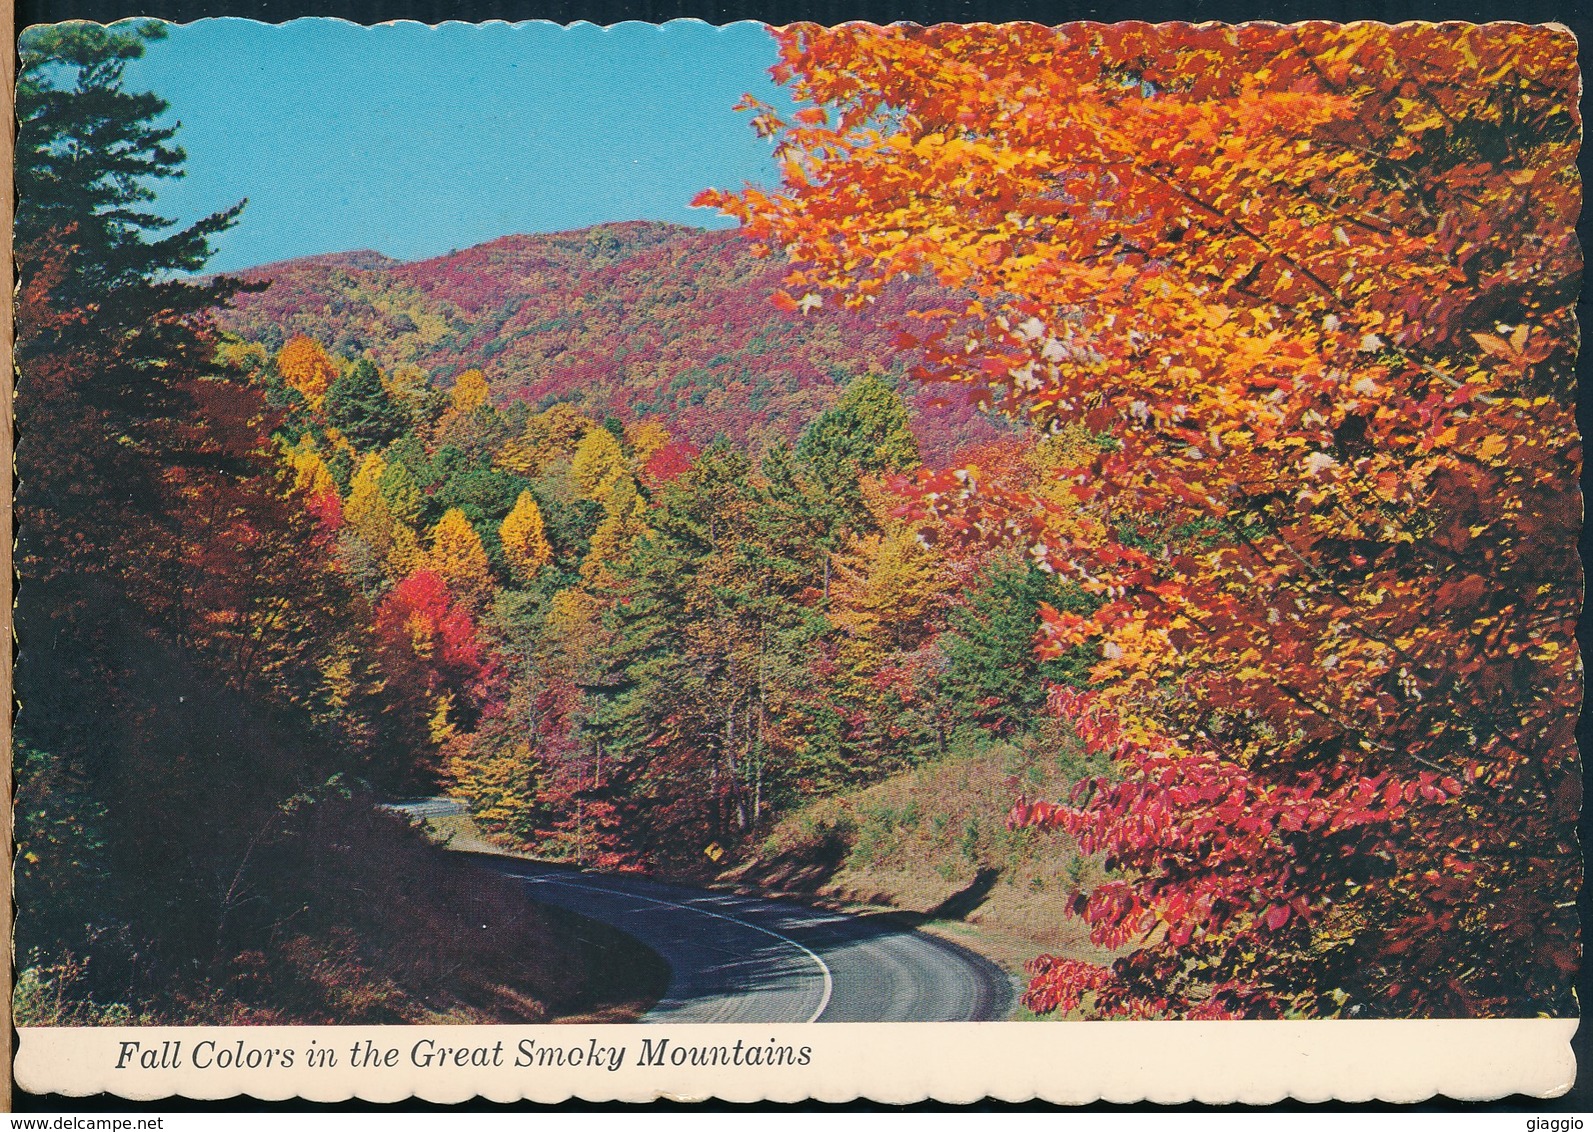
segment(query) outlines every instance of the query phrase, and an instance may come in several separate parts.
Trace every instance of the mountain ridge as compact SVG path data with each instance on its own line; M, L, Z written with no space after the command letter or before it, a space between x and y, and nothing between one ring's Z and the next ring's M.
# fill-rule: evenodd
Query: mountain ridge
M442 384L466 369L482 369L497 401L527 400L535 409L560 400L627 420L651 415L698 444L722 435L758 445L777 433L790 437L827 406L850 378L873 369L903 380L907 362L893 351L894 328L914 306L932 305L938 291L914 280L892 286L865 312L825 307L804 317L786 313L771 302L784 273L781 262L758 258L737 230L705 230L656 221L627 221L555 233L507 235L445 255L407 262L360 252L305 257L227 274L272 285L264 291L240 296L218 320L225 329L275 350L294 334L307 334L343 357L369 356L386 368L415 364ZM902 380L926 458L947 459L957 451L1011 431L1011 426L973 407L962 389L921 387Z

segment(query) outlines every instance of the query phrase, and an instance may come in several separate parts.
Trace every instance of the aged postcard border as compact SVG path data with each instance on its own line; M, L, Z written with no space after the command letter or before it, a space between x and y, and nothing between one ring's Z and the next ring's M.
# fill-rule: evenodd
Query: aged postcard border
M1066 1027L1004 1023L863 1024L815 1027L345 1027L22 1030L13 1071L17 1088L69 1097L104 1092L143 1103L174 1096L222 1101L241 1094L267 1101L296 1097L317 1101L419 1099L452 1103L478 1096L496 1101L719 1099L736 1102L818 1100L840 1104L861 1097L900 1105L927 1098L960 1105L983 1098L1076 1105L1094 1101L1265 1105L1282 1099L1417 1102L1436 1097L1481 1101L1516 1095L1548 1099L1564 1096L1578 1073L1571 1053L1575 1019L1470 1022L1422 1021L1321 1023L1081 1023ZM791 1070L648 1072L643 1068L643 1041L708 1049L773 1040L811 1051L811 1064ZM207 1042L216 1050L293 1049L299 1053L292 1071L264 1076L252 1070L192 1065L193 1047L170 1055L181 1064L138 1066L139 1053L158 1045ZM587 1043L625 1049L625 1067L565 1075L513 1073L515 1050L528 1042L576 1049ZM307 1065L309 1045L340 1050L361 1043L398 1053L397 1063L361 1074ZM467 1064L444 1079L423 1079L416 1051L424 1043L472 1050L471 1059L497 1058L497 1065ZM9 372L0 444L10 452L12 421ZM1217 1084L1237 1061L1244 1061L1243 1080ZM6 231L10 230L10 163L6 162ZM0 335L10 341L10 307L0 317ZM12 1108L10 1075L0 1106ZM9 774L4 824L10 842ZM1509 1066L1498 1059L1506 1048L1517 1056ZM0 674L9 690L11 655ZM11 916L9 885L0 905ZM9 1064L12 1028L4 1036ZM5 81L14 81L8 56ZM1124 1062L1133 1070L1115 1077Z

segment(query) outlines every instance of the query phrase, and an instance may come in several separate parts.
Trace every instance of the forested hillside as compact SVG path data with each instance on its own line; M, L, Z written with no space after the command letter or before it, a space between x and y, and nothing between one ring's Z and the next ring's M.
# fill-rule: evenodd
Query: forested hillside
M444 388L462 371L484 372L495 403L523 400L536 410L566 400L591 416L654 417L678 436L704 446L718 434L759 447L775 434L793 440L804 424L833 401L836 386L883 363L896 378L908 367L888 349L906 310L942 301L932 284L897 284L865 311L831 310L798 319L775 303L782 271L755 256L736 232L707 232L654 222L630 222L559 234L511 236L435 259L404 265L369 252L314 257L240 273L241 279L272 284L265 291L240 296L219 325L274 352L296 334L311 337L340 357L368 356L389 371L414 366ZM1000 418L976 412L966 394L913 386L904 389L920 448L931 463L945 463L958 449L1011 431Z
M795 444L777 434L762 448L721 436L703 448L651 417L588 416L564 400L535 413L521 400L498 405L481 370L459 373L446 392L414 365L385 370L368 357L338 357L304 335L275 351L234 340L225 349L284 414L277 434L301 497L363 603L370 640L348 651L343 664L382 672L384 749L410 744L408 789L444 789L469 801L480 823L514 846L583 863L638 868L707 865L755 834L794 799L866 783L979 736L1018 733L1038 719L1047 680L1080 680L1091 650L1043 661L1032 652L1043 605L1086 612L1092 605L1078 589L1003 551L945 554L900 514L921 455L906 406L889 379L864 373L847 384L829 409L795 422ZM962 452L1014 487L1035 485L1045 469L1094 438L1074 431L1035 444L1011 438Z
M181 230L142 209L159 178L177 175L183 159L159 98L122 89L124 69L161 30L71 25L28 32L18 93L18 263L17 708L14 746L19 1024L530 1021L599 1008L635 955L606 970L593 931L531 909L514 888L428 850L403 820L374 806L420 779L430 702L414 705L396 693L403 670L387 672L367 600L339 563L335 538L283 468L281 412L225 353L210 314L238 292L238 283L173 281L205 264L213 237L237 221L240 205Z

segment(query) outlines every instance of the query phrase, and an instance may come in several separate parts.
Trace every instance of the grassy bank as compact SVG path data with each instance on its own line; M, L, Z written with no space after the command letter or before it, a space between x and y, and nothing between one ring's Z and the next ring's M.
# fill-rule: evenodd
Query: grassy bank
M918 928L951 938L1017 974L1025 961L1042 952L1099 960L1109 957L1090 943L1083 923L1065 913L1069 900L1103 880L1104 868L1061 835L1007 829L1005 816L1020 793L1051 799L1064 797L1078 779L1101 768L1085 764L1072 737L1058 729L1014 743L962 743L944 758L893 776L865 790L819 799L782 819L747 859L719 876L720 883L845 907L895 910Z

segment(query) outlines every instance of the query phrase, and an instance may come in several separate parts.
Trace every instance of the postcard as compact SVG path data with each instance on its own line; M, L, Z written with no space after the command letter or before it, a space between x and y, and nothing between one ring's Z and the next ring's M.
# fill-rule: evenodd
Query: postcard
M25 1091L132 1098L925 1100L1232 1101L1551 1097L1571 1087L1579 962L1580 442L1575 419L1579 78L1571 33L1531 24L559 25L137 20L32 26L21 33L16 164L16 1084Z

